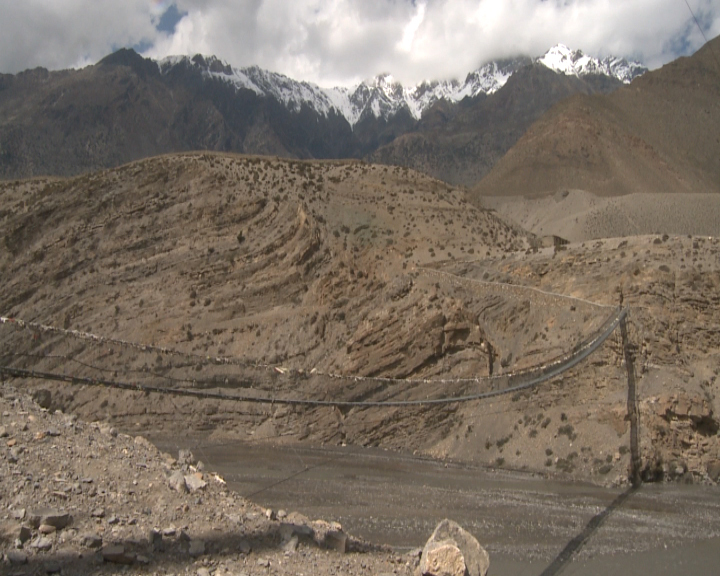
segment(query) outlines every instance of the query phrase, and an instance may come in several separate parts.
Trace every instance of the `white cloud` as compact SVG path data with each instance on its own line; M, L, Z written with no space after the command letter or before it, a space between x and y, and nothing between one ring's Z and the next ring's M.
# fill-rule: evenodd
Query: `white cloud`
M78 65L87 61L95 61L118 47L138 44L144 40L153 40L157 34L153 24L152 3L145 0L94 0L90 2L79 0L24 0L20 2L8 1L0 2L0 72L13 72L38 66L54 69Z
M258 65L300 79L305 79L325 85L346 84L387 71L406 83L432 78L461 77L490 59L521 54L538 55L559 42L596 56L617 55L637 58L654 68L684 53L692 53L704 42L683 0L625 0L621 2L593 0L292 0L176 0L177 9L185 14L171 35L155 30L160 13L173 3L169 0L52 0L25 0L21 2L3 2L0 8L0 72L14 72L39 65L54 69L96 61L116 48L146 43L152 46L145 54L157 57L173 54L214 54L236 66ZM710 38L720 33L720 3L716 0L688 0Z

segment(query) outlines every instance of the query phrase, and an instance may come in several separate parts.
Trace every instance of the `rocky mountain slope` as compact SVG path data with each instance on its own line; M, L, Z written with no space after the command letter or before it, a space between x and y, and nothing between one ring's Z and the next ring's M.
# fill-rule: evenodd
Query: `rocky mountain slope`
M534 58L522 57L489 62L469 73L464 80L427 80L415 86L404 87L389 74L381 74L372 79L350 87L323 88L307 82L301 82L257 67L235 68L213 56L169 57L157 63L162 72L167 73L177 66L189 66L201 69L205 77L219 79L232 84L238 88L251 90L258 95L275 99L296 113L305 106L325 116L333 110L343 116L354 127L359 120L370 117L388 120L404 109L417 121L427 110L440 100L456 104L464 99L493 94L503 87L513 74L526 66L537 63L557 73L581 78L601 75L627 84L648 70L639 63L615 57L600 60L560 44L551 48L542 56Z
M691 57L679 59L637 79L630 85L608 95L578 95L558 104L532 126L473 191L475 199L486 195L507 196L546 196L569 190L583 190L599 196L614 196L633 193L720 193L720 69L717 55L720 51L720 38L715 38Z
M50 405L92 419L106 419L122 429L168 434L193 431L218 438L379 446L546 472L593 476L605 482L625 482L628 467L627 376L618 337L570 373L527 392L464 403L375 407L289 406L253 400L286 397L334 401L427 399L472 394L495 384L475 377L498 376L548 362L573 350L612 314L622 292L632 320L630 335L638 360L642 456L645 476L713 480L720 458L716 399L720 282L717 238L641 237L532 251L534 239L467 202L462 191L407 169L352 162L299 162L257 157L194 153L159 157L72 179L38 179L2 184L1 314L57 328L0 323L3 361L12 367L139 384L245 394L244 402L178 396L27 380L25 386L48 391Z
M322 575L336 574L340 565L344 574L393 572L410 575L417 562L348 536L337 522L313 521L295 512L275 511L254 505L228 489L220 476L209 472L189 451L183 450L175 457L160 452L143 437L123 434L105 423L86 423L72 415L48 412L23 393L4 386L0 392L0 438L8 447L0 460L0 498L4 504L0 522L0 565L5 574L41 574L70 573L79 575L168 573L219 574L287 574L310 573Z
M155 62L123 49L84 69L55 72L39 69L0 77L0 178L10 178L43 175L68 175L110 167L144 157L173 151L210 150L265 154L299 158L361 158L405 133L425 130L428 123L417 125L420 118L429 113L429 124L436 124L442 116L481 104L487 95L502 92L509 77L531 63L529 57L490 63L469 74L464 81L428 82L406 89L386 74L351 88L326 89L254 67L237 70L214 57L175 57ZM509 133L480 163L487 168L518 138L525 126L557 99L578 91L610 90L645 70L636 63L596 60L558 46L536 61L543 70L563 72L549 75L549 85L527 87L528 93L512 92L511 110L504 113L484 107L478 114L519 115L507 126L498 120L496 133ZM476 123L465 126L459 121L445 126L445 131L466 132L484 128ZM428 169L435 175L453 176L455 165ZM476 171L452 182L477 182ZM388 156L388 161L410 164L410 160ZM530 119L524 118L526 108L536 108Z
M623 84L618 80L601 75L578 76L559 74L538 63L520 69L512 75L502 89L486 97L463 103L455 107L439 102L427 111L415 129L399 136L369 155L370 161L387 164L407 166L456 185L472 186L483 178L513 144L524 134L528 127L555 104L575 94L590 94L611 92Z

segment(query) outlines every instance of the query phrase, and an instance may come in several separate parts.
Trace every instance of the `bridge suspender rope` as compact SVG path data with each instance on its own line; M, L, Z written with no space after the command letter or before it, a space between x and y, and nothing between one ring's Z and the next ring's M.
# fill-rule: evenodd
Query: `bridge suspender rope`
M534 387L571 369L598 349L620 324L623 335L623 342L628 370L632 367L632 359L628 365L628 351L625 321L629 309L619 307L604 323L596 333L584 341L570 354L547 364L496 377L471 379L456 379L457 383L471 380L480 383L486 381L492 383L502 378L510 384L515 380L519 383L500 389L459 396L431 399L374 401L370 400L354 401L301 399L295 398L259 397L245 394L230 394L209 391L137 384L106 379L82 377L43 371L30 370L0 365L0 374L12 377L43 379L76 384L102 386L121 389L255 403L269 403L300 406L375 407L426 406L466 402L504 395ZM399 383L408 383L410 379L382 379ZM0 318L3 323L14 322L11 318ZM17 322L22 326L26 326L25 322ZM634 399L634 376L632 394ZM446 379L438 382L454 381ZM421 380L426 383L433 380ZM627 405L630 409L630 398ZM348 376L357 379L363 378Z

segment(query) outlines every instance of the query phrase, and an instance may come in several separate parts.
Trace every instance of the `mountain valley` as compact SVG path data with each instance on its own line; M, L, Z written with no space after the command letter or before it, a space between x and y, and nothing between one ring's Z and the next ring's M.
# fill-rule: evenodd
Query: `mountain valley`
M34 70L0 77L0 432L4 444L0 478L2 564L20 573L113 573L145 574L152 570L205 574L414 573L420 558L350 537L337 522L312 521L298 512L260 508L232 492L212 465L219 461L256 483L251 498L273 489L324 502L335 491L368 514L406 514L389 522L396 530L424 533L433 498L468 511L473 530L507 561L495 574L527 572L532 562L571 558L592 536L595 547L582 558L602 565L619 550L673 559L675 545L713 565L718 535L716 495L720 472L720 75L715 67L719 37L692 56L651 71L619 59L596 60L558 45L544 56L490 63L459 82L430 82L407 89L385 75L351 88L326 90L254 67L237 69L212 56L176 57L155 62L123 49L82 70ZM364 476L365 461L387 473L411 467L425 471L406 486ZM47 527L33 509L37 501L72 511L76 524ZM262 471L233 461L232 446L269 455ZM159 452L146 437L169 449L209 447L205 465L184 449L173 457ZM447 487L460 476L483 496L478 500ZM551 498L537 486L562 486Z

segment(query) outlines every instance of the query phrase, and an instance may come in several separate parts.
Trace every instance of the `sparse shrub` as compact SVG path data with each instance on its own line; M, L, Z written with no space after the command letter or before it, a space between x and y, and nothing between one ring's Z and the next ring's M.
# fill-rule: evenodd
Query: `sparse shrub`
M570 441L574 441L578 435L574 432L574 428L571 424L567 424L558 428L558 435L566 435Z

